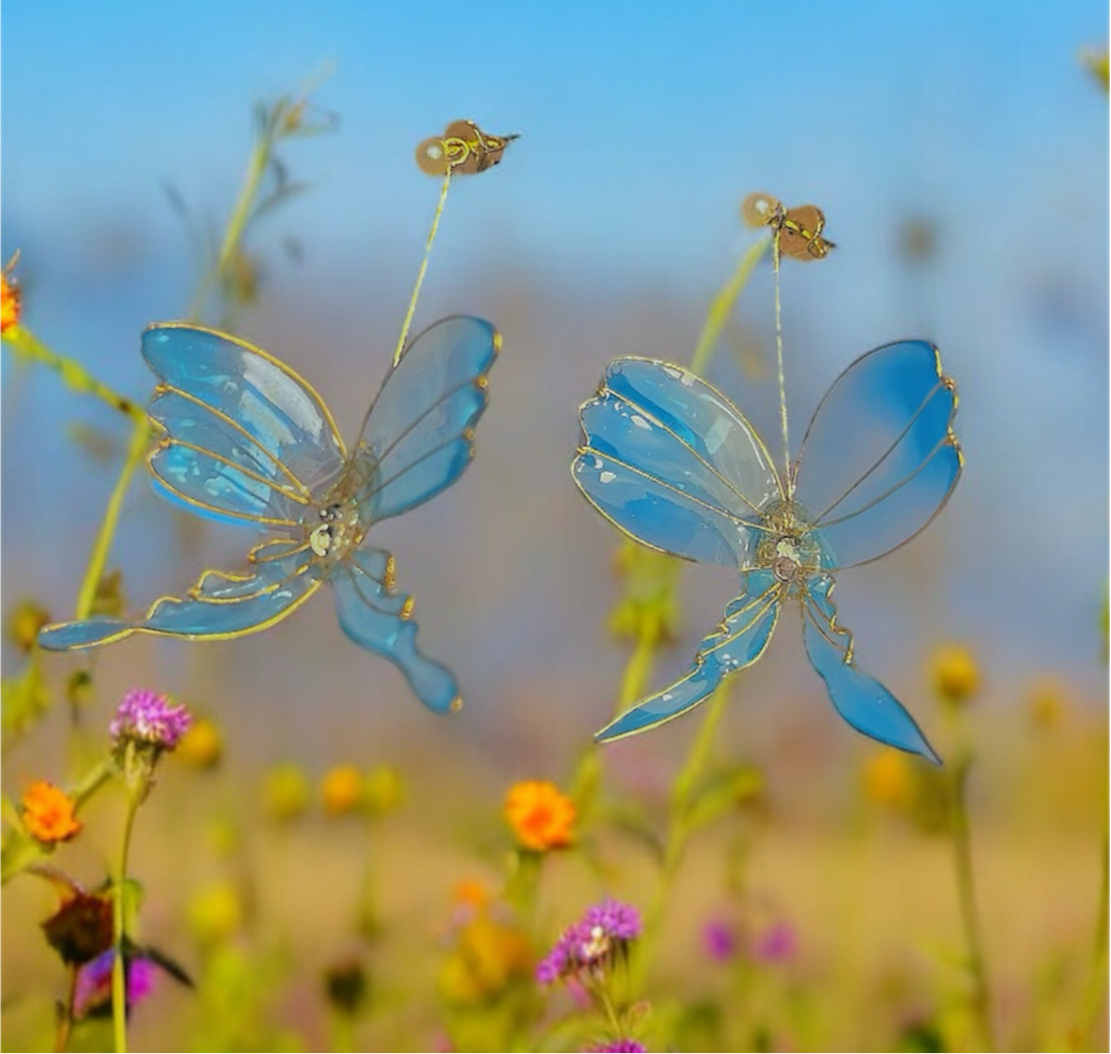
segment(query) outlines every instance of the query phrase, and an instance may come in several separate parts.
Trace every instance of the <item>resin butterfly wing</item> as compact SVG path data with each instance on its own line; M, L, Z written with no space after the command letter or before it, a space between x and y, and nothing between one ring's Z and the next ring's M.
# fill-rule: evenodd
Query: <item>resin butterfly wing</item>
M831 555L830 569L846 567L872 561L907 542L924 528L943 507L961 475L963 458L951 425L958 405L954 382L943 374L938 350L926 341L903 341L880 347L862 356L840 375L822 400L808 428L794 468L794 498L803 505Z
M644 545L688 559L739 568L751 567L761 534L759 509L784 495L769 453L756 432L725 397L686 369L653 360L622 358L609 363L597 396L583 405L579 415L586 441L572 464L572 477L585 496L611 523Z
M771 571L753 571L742 574L742 591L727 607L720 626L702 641L690 670L677 681L644 699L594 735L598 742L607 742L650 729L680 716L706 700L727 675L754 664L766 650L777 622L781 605L780 585Z
M310 386L291 369L259 349L221 333L188 324L162 324L147 328L142 339L143 356L160 380L148 412L161 436L147 463L158 489L201 515L230 522L247 522L263 527L294 527L300 524L315 487L341 470L346 456L343 442L327 407Z
M369 457L371 480L367 496L372 521L393 517L432 498L454 482L466 468L474 454L474 426L487 406L487 376L500 347L500 336L492 324L477 318L456 315L439 321L414 338L386 380L368 415L352 463Z
M815 576L808 581L801 607L804 643L810 663L825 683L830 699L843 719L864 735L895 748L920 755L940 766L941 761L910 714L884 685L857 667L852 654L852 636L838 625L835 606L832 600L833 580L827 576Z
M253 525L268 531L299 528L310 511L312 488L343 470L344 447L329 411L311 387L284 364L242 341L202 327L172 323L150 326L143 334L142 353L159 380L148 414L160 436L147 462L157 491L200 515L227 522ZM322 572L307 545L282 540L268 556L260 554L266 543L251 552L252 573L240 576L208 571L186 597L160 597L142 619L94 618L45 627L39 638L42 647L53 650L83 649L111 643L138 631L196 640L232 638L272 626L305 602L321 584Z

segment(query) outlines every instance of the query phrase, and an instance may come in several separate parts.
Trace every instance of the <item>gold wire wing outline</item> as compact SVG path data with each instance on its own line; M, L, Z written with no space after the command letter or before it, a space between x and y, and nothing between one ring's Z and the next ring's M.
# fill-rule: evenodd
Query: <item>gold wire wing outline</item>
M759 507L742 492L737 484L725 475L676 432L636 400L625 394L615 391L603 382L598 389L598 398L604 400L607 395L626 404L674 439L685 449L705 468L723 483L745 505L754 513L759 514ZM598 405L592 400L580 407L580 416L587 406ZM778 484L778 475L769 463L769 469Z
M268 629L282 621L303 605L323 584L323 578L315 579L305 591L285 608L260 623L240 630L205 633L188 633L148 628L137 623L148 621L161 604L179 605L186 602L223 603L190 595L210 575L220 576L226 573L211 569L203 572L196 585L187 590L187 598L170 595L160 597L153 601L142 619L126 624L115 634L102 638L95 643L97 647L113 643L137 633L183 640L209 640L214 641L235 639ZM310 562L285 581L290 581L311 568L314 562ZM60 649L64 651L86 650L83 644ZM261 595L268 590L261 590L257 595Z
M258 356L276 367L292 381L306 392L317 406L329 427L341 456L345 461L347 457L346 447L335 421L325 402L313 386L298 373L279 359L260 348L240 338L212 328L184 321L170 321L149 324L143 332L149 332L161 329L186 329L205 333L230 343Z
M952 495L963 472L965 461L963 452L953 427L959 404L959 395L955 381L944 373L939 349L932 343L913 338L889 342L865 353L841 371L822 397L811 418L798 453L791 467L791 482L794 489L812 428L822 408L839 382L858 365L875 354L902 343L923 343L929 346L933 354L938 383L926 396L900 435L868 469L834 502L824 511L828 513L878 467L898 444L938 390L943 388L951 393L953 401L948 420L945 437L939 441L918 467L878 497L854 513L822 524L820 516L814 525L816 529L847 522L857 515L867 511L896 492L916 477L945 447L951 447L957 456L957 471L950 485L931 515L912 533L896 545L873 556L850 564L824 567L822 571L831 572L865 565L887 556L909 543L926 529L945 507Z
M714 385L685 367L650 357L629 355L619 357L611 362L631 361L645 362L692 377L719 399L744 427L758 449L774 479L782 502L789 498L787 490L772 456L759 432L729 397ZM605 375L598 388L599 395L605 388ZM582 412L591 400L587 400L579 409L580 421Z
M268 461L281 471L299 492L290 491L275 483L268 480L269 485L294 501L304 504L311 504L311 491L278 457L264 447L252 434L233 418L188 392L168 383L161 382L155 386L155 397L151 404L164 394L170 393L201 408L205 412L209 413L238 434L255 450L263 456L260 460ZM161 431L169 433L169 428L151 418L151 424ZM182 441L170 440L175 444L187 446L191 445ZM226 460L207 451L216 460ZM243 469L247 474L250 470Z
M852 631L842 626L838 619L836 602L832 599L836 586L836 578L831 574L827 574L829 585L825 595L834 614L827 618L811 595L808 585L804 581L802 585L803 596L799 598L800 621L804 632L807 618L830 645L845 653L844 664L855 668L854 657L855 640ZM834 638L845 638L843 642Z
M396 363L391 364L384 380L362 419L357 436L357 447L362 448L365 443L365 433L372 414L386 391L390 379L416 343L429 332L444 323L459 319L474 320L474 316L456 314L447 316L427 326L407 341ZM470 382L480 389L485 390L488 386L488 374L499 357L503 343L501 333L489 321L478 319L491 327L492 359L487 369L473 377ZM348 473L354 461L353 457L347 468ZM460 390L466 385L461 385L452 392ZM384 458L384 454L378 460Z
M679 680L685 680L701 667L703 656L710 654L742 634L751 630L769 609L773 609L772 622L763 645L755 656L743 665L728 671L720 678L722 682L756 664L767 650L777 627L782 608L781 597L775 595L761 607L758 614L747 622L743 628L730 634L729 638L710 648L697 651L691 668ZM604 743L616 742L660 727L688 714L693 707L666 716L653 724L608 737ZM769 594L778 590L780 584L776 583L734 614L739 614L762 601ZM615 723L628 714L638 709L644 701L653 698L660 692L650 694L609 723ZM725 624L724 617L717 627L719 631ZM666 686L659 691L668 690Z
M346 446L333 417L325 402L313 386L294 370L276 357L240 338L213 328L182 321L150 323L143 333L175 329L199 332L233 345L258 357L277 368L282 374L300 388L315 406L328 426L342 464L348 461ZM191 447L187 443L169 438L169 429L148 416L151 426L159 435L158 441L146 458L146 465L151 475L177 498L187 504L222 516L279 527L296 527L301 525L295 521L234 512L207 504L179 491L154 469L153 461L159 452L172 445ZM157 395L167 390L182 395L232 426L237 432L245 434L255 448L259 449L308 495L308 489L286 466L229 416L201 400L160 379L155 391ZM202 448L193 447L206 455L264 483L300 504L310 504L311 499L295 496L274 482Z
M611 454L588 447L579 447L570 467L572 480L586 499L599 514L627 537L648 549L695 563L702 561L649 542L619 523L597 504L579 481L575 473L579 460L588 455L609 461L634 474L649 480L653 483L742 527L768 532L769 528L764 525L746 521L718 507L709 504L625 462ZM754 568L741 565L738 570L750 570Z
M205 583L211 580L229 583L246 583L257 576L249 574L246 575L218 570L207 570L201 575L196 584L187 590L186 595L188 600L200 603L219 604L230 604L263 596L276 591L307 572L317 561L313 560L300 566L290 574L281 580L264 586L252 592L228 597L206 596L202 593Z

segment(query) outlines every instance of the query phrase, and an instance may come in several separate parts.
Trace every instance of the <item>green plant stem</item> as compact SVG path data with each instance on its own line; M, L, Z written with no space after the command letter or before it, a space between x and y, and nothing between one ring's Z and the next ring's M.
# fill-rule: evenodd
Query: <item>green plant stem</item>
M77 985L78 967L74 964L69 964L67 968L67 990L65 999L60 1008L57 1031L55 1039L54 1051L58 1054L66 1050L73 1025L73 1011Z
M117 1054L126 1054L127 1046L126 966L124 955L125 932L127 911L126 899L128 884L128 864L130 844L136 815L143 796L142 787L129 788L118 859L113 907L113 941L114 953L111 978L113 1027Z
M603 981L596 986L594 990L602 1007L613 1034L615 1040L623 1039L623 1030L611 998Z
M59 374L66 385L75 391L88 393L97 397L119 412L124 413L138 423L146 421L146 415L144 409L118 393L94 377L76 361L53 351L24 326L14 325L4 332L3 338L13 352L19 357L45 365Z
M1107 992L1109 906L1109 855L1111 851L1108 829L1105 823L1101 851L1101 876L1090 975L1085 989L1075 1050L1082 1050L1089 1041L1095 1043L1094 1033Z
M644 692L650 676L655 651L661 639L661 627L657 618L642 624L639 628L634 649L622 676L622 683L614 713L618 716L630 707ZM569 794L575 804L580 821L589 815L596 798L602 775L601 749L597 743L591 742L584 751L571 779Z
M682 768L673 785L669 806L668 830L660 876L652 902L646 913L643 935L633 967L634 991L642 990L659 937L666 906L691 832L690 815L695 791L704 771L729 694L729 684L725 682L716 688L707 704L707 712Z
M715 297L707 314L704 326L690 364L691 371L699 376L705 368L737 300L745 286L751 273L771 244L771 237L765 237L754 243L745 253L731 277Z
M973 758L967 746L961 746L953 763L949 780L950 826L953 847L958 897L972 983L971 1007L983 1045L983 1050L991 1052L996 1049L990 1009L990 994L986 968L982 934L976 903L974 872L971 850L971 839L966 797L966 785Z
M270 163L274 144L272 132L268 131L259 137L249 159L239 194L226 228L224 237L216 263L206 272L199 284L189 311L189 320L195 320L201 317L207 299L214 285L223 279L239 247L263 178Z
M145 415L135 422L126 460L111 494L90 557L77 599L75 618L80 620L89 617L95 602L97 589L102 577L117 526L124 499L133 474L146 454L149 444L150 430Z

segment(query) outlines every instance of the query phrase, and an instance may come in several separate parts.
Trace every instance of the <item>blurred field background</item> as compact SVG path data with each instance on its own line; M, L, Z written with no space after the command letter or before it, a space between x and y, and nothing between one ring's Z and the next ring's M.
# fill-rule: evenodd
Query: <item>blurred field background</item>
M909 547L840 578L837 598L863 668L887 683L950 758L955 736L931 680L939 647L958 641L974 657L981 682L964 715L976 758L968 787L977 888L999 1050L1106 1050L1098 916L1107 819L1108 122L1106 89L1083 56L1107 47L1107 8L1094 2L1028 3L557 5L103 3L8 6L4 21L2 258L19 249L25 323L45 342L141 403L152 388L137 342L146 323L184 316L203 267L189 231L223 229L252 144L251 106L311 85L312 113L330 132L281 145L291 178L310 186L252 229L234 331L290 364L319 390L349 437L385 374L435 205L437 185L414 167L412 148L459 116L520 137L497 170L453 184L415 326L458 311L491 318L505 337L472 467L452 490L374 535L397 555L399 588L414 594L424 649L457 671L468 705L451 719L424 714L395 668L346 642L325 594L270 631L230 643L193 645L138 638L98 653L82 729L94 740L126 688L144 684L172 694L216 724L224 751L212 772L170 757L139 820L131 870L146 890L139 931L201 980L195 993L167 983L133 1015L133 1050L342 1048L320 979L331 964L356 959L371 979L349 1049L467 1049L466 1001L445 982L457 882L478 878L496 900L514 844L500 807L515 780L568 781L593 732L611 715L631 647L605 629L623 587L613 568L619 539L570 484L568 465L580 435L574 412L620 353L688 361L712 297L755 236L740 223L738 203L752 189L822 206L836 250L824 262L782 268L783 325L794 436L836 374L866 349L906 335L933 339L959 386L965 475L945 513ZM643 992L674 1049L966 1049L964 947L947 827L913 763L891 764L836 717L787 617L762 662L740 676L714 746L714 771L754 773L754 791L693 838L667 901L663 940ZM2 401L2 607L8 617L27 598L67 618L129 434L120 415L4 351ZM555 933L605 891L646 907L659 887L651 850L620 821L626 805L663 838L668 798L701 721L698 714L604 752L607 807L576 850L545 859L534 932ZM111 555L131 611L191 584L204 567L239 568L252 535L175 512L137 475ZM64 975L36 926L54 903L48 886L22 875L4 890L4 1049L48 1046ZM747 286L708 372L768 436L776 429L773 277L766 263ZM4 790L15 799L33 778L73 779L74 736L61 688L77 659L45 657L52 710L5 753ZM651 686L684 668L737 583L718 568L683 572L679 638L658 655ZM396 770L405 794L375 821L321 814L316 781L345 764ZM747 930L781 922L796 936L791 955L743 974L702 949L703 925L721 915ZM119 800L107 794L86 815L86 832L54 860L91 886L101 881L117 834ZM315 787L305 816L278 822L266 774L289 762ZM221 991L244 1014L243 1034L215 1038L210 1021ZM371 939L355 925L369 867L378 926ZM566 1049L537 1023L519 1049ZM243 955L233 980L217 972L214 946ZM27 661L6 637L5 678Z

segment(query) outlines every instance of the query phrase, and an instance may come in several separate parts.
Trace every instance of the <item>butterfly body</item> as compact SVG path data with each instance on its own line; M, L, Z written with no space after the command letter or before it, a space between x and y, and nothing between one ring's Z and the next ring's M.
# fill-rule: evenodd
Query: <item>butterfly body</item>
M659 360L626 358L610 362L596 396L579 411L585 440L572 464L572 476L584 495L612 524L643 545L693 561L719 564L742 572L742 588L714 632L702 640L689 672L677 682L639 702L596 735L603 742L642 731L677 717L705 700L726 675L755 662L764 653L785 602L797 599L808 656L841 716L866 735L937 762L937 757L910 715L885 687L856 667L852 635L840 625L832 597L836 575L843 568L871 561L908 541L932 520L954 489L964 461L951 426L957 403L954 383L942 373L938 351L925 341L905 341L883 346L861 357L841 375L819 405L795 460L780 471L758 433L725 396L686 369Z
M387 552L366 547L374 524L424 503L455 481L473 457L474 426L487 405L487 377L501 342L490 322L457 315L437 322L415 338L387 376L350 456L324 402L296 373L264 352L225 334L179 322L151 326L143 336L143 353L159 380L148 414L160 436L147 461L157 492L205 517L262 529L268 536L247 553L247 574L208 571L183 597L160 597L140 620L94 618L44 627L38 640L45 649L74 650L107 644L138 632L196 640L228 639L263 630L288 616L326 583L332 587L341 626L349 638L398 664L421 701L437 712L459 708L459 692L451 673L416 650L411 597L394 592L394 560Z

